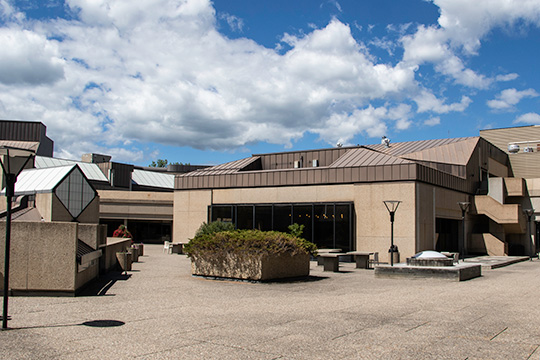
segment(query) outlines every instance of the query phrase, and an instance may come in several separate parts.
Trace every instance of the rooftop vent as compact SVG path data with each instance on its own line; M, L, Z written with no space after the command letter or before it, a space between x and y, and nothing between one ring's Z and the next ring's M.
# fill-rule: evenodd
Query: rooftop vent
M521 147L517 144L509 144L508 147L508 152L514 154L519 152L520 148Z
M382 136L381 143L381 144L385 145L386 148L389 148L390 146L390 139L385 136Z

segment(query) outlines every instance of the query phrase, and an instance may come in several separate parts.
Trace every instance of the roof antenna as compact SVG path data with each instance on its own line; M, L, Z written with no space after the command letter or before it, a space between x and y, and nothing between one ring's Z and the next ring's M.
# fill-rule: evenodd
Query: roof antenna
M385 145L386 148L389 148L390 146L390 139L385 136L382 136L381 143L381 144Z

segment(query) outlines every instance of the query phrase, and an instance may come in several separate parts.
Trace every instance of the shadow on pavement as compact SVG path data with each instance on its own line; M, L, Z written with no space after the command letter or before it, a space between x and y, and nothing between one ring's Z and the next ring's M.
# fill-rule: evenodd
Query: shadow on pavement
M89 296L114 296L114 294L109 294L107 293L113 286L117 281L124 281L128 280L131 276L130 274L126 274L123 272L115 271L111 271L92 282L76 295L80 297Z

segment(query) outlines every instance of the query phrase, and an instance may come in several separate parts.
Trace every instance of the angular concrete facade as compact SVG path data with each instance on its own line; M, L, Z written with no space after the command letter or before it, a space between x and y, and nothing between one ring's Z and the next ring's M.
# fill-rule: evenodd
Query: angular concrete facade
M280 221L287 221L287 211L292 223L303 216L305 224L315 224L316 211L309 212L309 208L346 204L351 210L350 228L352 240L348 250L371 251L379 252L384 262L390 245L390 217L383 200L401 200L395 216L394 239L403 259L423 250L437 249L455 251L462 234L461 210L457 203L465 201L475 203L474 198L480 194L487 194L490 178L508 178L508 157L502 150L481 138L468 138L432 140L384 145L377 145L260 155L177 176L175 182L174 207L174 242L188 242L202 222L215 220L217 211L227 213L231 209L230 216L225 216L226 221L231 221L240 228L260 226L257 212L259 207L271 209L272 224L277 223L275 208L288 207ZM465 250L472 249L472 241L476 218L475 208L471 205L471 212L467 214L465 222L466 235ZM315 226L307 233L316 244L319 234ZM343 213L328 212L331 217L343 217ZM308 213L302 215L295 207ZM253 207L253 221L249 218ZM523 222L523 215L516 222ZM334 229L334 238L339 236Z

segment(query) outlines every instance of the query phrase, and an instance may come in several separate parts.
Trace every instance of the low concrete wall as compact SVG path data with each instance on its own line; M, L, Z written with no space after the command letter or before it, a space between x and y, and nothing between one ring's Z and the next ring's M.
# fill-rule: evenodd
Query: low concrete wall
M77 239L77 223L23 222L12 222L10 258L10 286L11 290L32 291L50 291L73 292L75 288L75 277L77 270L76 261ZM0 227L0 233L5 233L5 222L1 222ZM1 237L0 242L1 249L5 248L5 238ZM4 268L4 260L2 251L0 264L2 271Z
M116 256L116 252L122 252L131 247L131 238L120 238L106 237L106 243L99 248L102 250L102 256L100 260L100 273L104 273L116 268L117 262Z
M213 255L205 257L201 256L191 257L192 271L193 275L225 278L229 278L260 281L309 276L310 256L307 254L301 254L293 256L289 254L283 254L275 256L248 256L244 257L233 254L224 254L220 256Z
M99 271L98 262L79 272L77 261L77 246L80 224L72 222L26 222L14 221L12 223L10 257L10 288L14 293L21 292L52 292L73 294L84 285L98 276ZM101 233L99 225L88 225L82 233L85 242L91 246L99 241L97 237ZM4 270L4 252L2 251L0 257L0 271ZM0 239L0 248L5 248L5 238L3 235ZM5 233L5 222L0 222L0 233Z
M475 278L481 276L481 264L460 264L455 266L439 267L408 266L404 264L399 264L394 266L384 265L375 266L375 277L391 278L395 277L418 278L436 278L446 280L459 281L463 281Z
M99 249L101 245L106 244L107 240L107 225L87 224L79 224L78 229L78 238L94 249Z
M469 251L473 253L484 253L490 256L508 256L508 243L502 241L493 235L489 233L485 233L483 234L471 234L471 243Z

